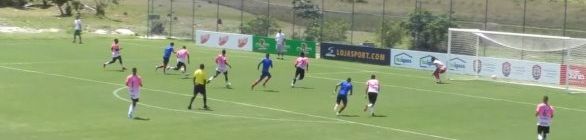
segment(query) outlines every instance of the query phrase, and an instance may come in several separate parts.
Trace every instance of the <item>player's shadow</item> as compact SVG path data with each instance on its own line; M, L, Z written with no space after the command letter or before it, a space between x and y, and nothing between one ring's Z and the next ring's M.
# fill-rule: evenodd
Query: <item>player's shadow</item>
M361 117L358 115L337 115L340 117Z
M261 90L264 92L276 93L280 92L280 91L268 89L269 90Z
M147 121L151 120L149 119L151 118L146 118L140 117L136 116L138 117L134 117L133 120Z
M306 87L300 86L298 87L294 87L294 88L307 89L315 89L312 87Z
M215 111L213 109L207 108L208 109L204 108L197 108L197 110L202 111Z
M105 71L118 72L123 72L126 70L116 69L118 70L114 69L108 69Z
M436 84L449 84L451 83L443 82L436 82Z
M388 117L385 115L375 115L377 114L370 116L372 117Z
M164 75L179 75L181 74L175 73L167 73Z

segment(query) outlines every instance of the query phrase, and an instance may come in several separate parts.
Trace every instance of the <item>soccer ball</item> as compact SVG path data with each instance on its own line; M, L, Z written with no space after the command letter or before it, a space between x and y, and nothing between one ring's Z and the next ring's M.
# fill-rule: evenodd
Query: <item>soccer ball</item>
M497 76L495 75L491 75L491 79L496 80L497 78Z

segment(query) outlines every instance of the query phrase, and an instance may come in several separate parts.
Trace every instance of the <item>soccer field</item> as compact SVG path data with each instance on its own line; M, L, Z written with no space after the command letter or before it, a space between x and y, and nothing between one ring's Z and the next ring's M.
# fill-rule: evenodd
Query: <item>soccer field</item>
M123 82L130 71L120 71L118 63L109 65L106 69L102 69L102 64L110 59L110 45L113 38L101 37L86 37L82 45L72 44L69 38L56 38L38 39L12 38L0 39L0 139L11 140L37 139L48 140L81 139L117 140L122 139L148 140L173 139L248 139L261 140L340 139L431 140L435 139L454 140L485 140L489 139L510 140L536 139L536 120L534 116L535 107L543 95L550 95L550 103L557 108L549 139L573 140L586 138L586 121L586 96L582 94L567 94L564 90L482 81L450 81L446 84L435 84L432 79L431 72L319 59L312 59L306 79L297 83L297 88L291 88L290 83L294 73L293 57L288 57L284 60L274 60L273 78L265 89L260 85L252 92L250 86L261 74L255 67L265 54L228 50L228 59L233 66L229 74L233 89L224 88L223 76L219 77L208 86L208 103L213 110L187 110L187 105L192 94L192 81L176 72L166 75L153 68L161 62L163 50L170 40L146 40L130 38L121 38L122 55L125 65L129 68L136 67L143 78L144 85L137 111L138 116L150 120L131 120L127 118L128 94ZM198 63L204 63L209 76L214 73L214 57L219 53L219 49L195 47L192 42L174 41L177 48L185 44L191 52L191 63L188 70L191 74ZM377 117L371 117L361 109L365 103L364 84L371 74L376 74L382 85L376 109ZM333 107L335 96L332 91L335 85L350 76L354 85L354 95L349 97L349 107L340 116L336 116ZM199 95L194 104L195 109L203 106ZM170 64L176 64L173 56Z

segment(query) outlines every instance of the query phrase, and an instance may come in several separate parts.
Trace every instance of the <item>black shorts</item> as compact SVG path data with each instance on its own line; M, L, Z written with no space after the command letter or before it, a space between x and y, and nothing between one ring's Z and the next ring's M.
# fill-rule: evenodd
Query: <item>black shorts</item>
M538 124L537 130L538 134L543 134L541 133L548 134L550 133L550 127L548 126L539 126Z
M295 77L298 77L299 75L299 80L303 80L304 79L305 71L304 69L297 67L296 70Z
M112 60L108 63L112 64L110 63L114 63L118 60L121 65L123 63L122 60L121 56L116 56L118 57L112 57Z
M271 72L265 72L264 70L261 74L260 79L264 79L266 77L271 78L272 77L270 73Z
M135 98L137 99L131 99L133 103L134 102L139 102L139 98Z
M378 93L370 92L369 91L368 96L369 103L374 105L375 104L377 99Z
M75 30L74 33L74 35L81 35L81 30Z
M165 58L164 56L163 61L163 65L167 66L169 62L169 59L171 58Z
M182 67L185 67L186 70L188 68L186 67L185 63L182 62L178 62L175 69L178 70Z
M336 101L337 104L340 104L341 101L344 105L347 105L347 101L348 103L347 99L347 95L342 95L338 94Z
M207 94L206 93L206 90L205 85L198 84L194 86L194 89L193 94L195 95L199 93L203 95Z

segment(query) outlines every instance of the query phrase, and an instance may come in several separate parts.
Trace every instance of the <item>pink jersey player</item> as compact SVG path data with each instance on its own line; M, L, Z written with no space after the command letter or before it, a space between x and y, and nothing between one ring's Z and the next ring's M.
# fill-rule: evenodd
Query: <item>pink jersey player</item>
M139 101L140 89L143 85L142 84L142 79L137 73L137 68L132 68L132 74L128 76L127 77L125 83L129 91L129 94L132 102L129 107L128 114L128 118L130 119L134 119L134 114L136 106Z
M221 54L217 56L215 60L216 65L217 63L217 68L216 70L220 72L224 72L227 71L227 57L224 55Z
M537 125L542 126L550 126L552 118L553 118L554 110L554 108L546 103L541 103L537 105L536 112L537 118L538 120Z
M309 59L306 57L298 57L296 60L296 67L300 68L304 70L307 70L309 63Z
M138 99L139 97L140 91L140 87L142 87L142 78L135 73L133 68L133 74L127 76L126 81L126 86L128 87L129 93L131 97L131 99Z
M367 92L370 93L379 93L380 89L378 88L380 87L379 82L377 79L371 79L366 82L367 88Z
M548 96L544 96L543 98L543 102L537 105L535 116L537 117L537 127L538 137L537 135L538 140L546 140L548 135L550 131L550 127L554 113L555 112L553 106L550 106L548 102Z
M187 61L187 60L189 53L187 49L182 49L178 51L177 52L177 58L178 62L186 63Z
M375 104L377 100L378 95L380 92L380 84L375 75L373 75L375 74L371 75L371 79L366 82L366 91L365 93L368 99L368 103L365 106L363 110L364 112L368 111L371 116L375 116L374 113Z

